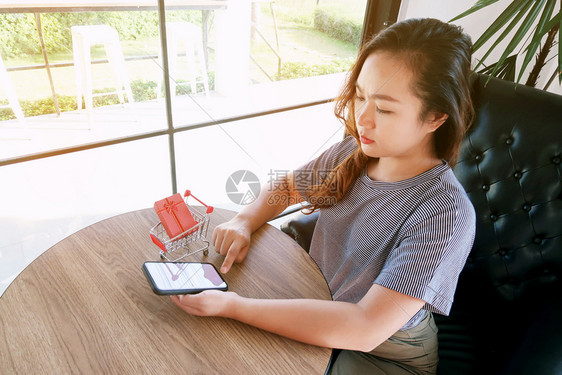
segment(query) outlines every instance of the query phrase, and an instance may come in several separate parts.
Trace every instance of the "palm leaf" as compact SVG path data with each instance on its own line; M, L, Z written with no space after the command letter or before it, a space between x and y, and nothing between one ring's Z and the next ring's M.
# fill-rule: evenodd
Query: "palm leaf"
M459 15L449 21L449 23L453 22L468 15L473 13L498 1L500 0L479 0L475 5L466 11Z
M501 79L508 80L513 82L515 78L517 54L514 54L503 60L501 64L497 62L486 67L477 72L489 75L486 85L491 78L493 76L490 74L492 71L496 71L496 77Z
M536 1L534 5L516 33L513 38L504 51L502 55L498 61L501 64L502 61L506 59L509 54L511 54L527 33L532 26L534 21L535 21L546 2L546 0L542 0L540 1ZM493 76L495 73L495 69L491 74ZM500 68L498 66L496 69Z
M530 43L527 48L527 52L525 58L521 67L517 82L520 81L525 70L530 62L536 51L539 47L541 42L542 37L553 27L545 28L553 12L556 0L549 0L545 8L537 26L536 31Z
M558 72L559 84L561 84L562 85L562 36L562 0L561 0L560 9L558 16L559 21L558 38Z
M472 46L474 52L493 39L492 43L474 69L475 71L482 66L493 50L511 34L514 35L496 63L490 65L481 70L492 76L496 75L502 78L514 81L517 74L517 82L519 82L534 56L542 45L542 40L548 32L558 27L558 69L559 81L562 85L562 10L554 14L557 4L562 8L562 1L550 0L512 0L506 7L497 19L493 21ZM450 22L460 19L485 8L497 2L497 0L479 0L471 8L452 19ZM529 40L522 43L525 56L519 69L515 67L516 55L512 54L527 36ZM536 23L536 30L530 30Z
M484 55L475 69L477 69L492 52L497 45L502 42L505 38L518 23L525 14L532 4L531 2L527 2L521 9L518 9L517 13L513 14L514 18L513 20L506 28L500 36L496 38L495 42L493 44Z
M558 26L558 80L562 85L562 10L553 15L557 0L512 0L496 20L494 20L473 45L473 51L477 50L493 38L493 44L485 53L474 69L475 71L482 66L491 53L510 34L514 35L496 63L490 65L481 70L491 76L497 75L498 77L515 81L516 74L518 83L540 47L542 51L542 39L550 30L551 34ZM479 0L471 8L455 17L449 23L481 10L499 1L497 0ZM526 40L523 44L525 56L519 69L515 66L516 56L513 52L527 36L530 41ZM531 33L530 29L536 24L536 29ZM562 8L562 0L559 0L559 8Z
M483 45L504 26L508 22L518 14L522 12L525 13L532 4L532 1L526 0L514 0L500 15L490 26L478 39L475 43L474 41L473 50L476 51Z

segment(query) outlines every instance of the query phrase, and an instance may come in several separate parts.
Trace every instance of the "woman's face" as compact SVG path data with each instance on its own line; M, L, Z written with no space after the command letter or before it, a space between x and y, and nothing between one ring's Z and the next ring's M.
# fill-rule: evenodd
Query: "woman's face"
M370 54L362 67L356 83L355 116L357 131L359 135L363 152L367 155L374 158L394 158L398 160L406 161L425 156L436 157L432 141L432 133L445 121L438 122L433 120L420 121L420 115L422 108L422 101L412 92L413 75L402 59L397 58L389 52L381 51Z

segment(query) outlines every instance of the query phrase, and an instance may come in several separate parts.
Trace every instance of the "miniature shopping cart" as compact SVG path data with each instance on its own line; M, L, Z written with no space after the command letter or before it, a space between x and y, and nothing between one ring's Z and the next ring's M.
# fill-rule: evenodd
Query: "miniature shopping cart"
M150 236L152 240L160 249L160 255L162 260L173 261L178 261L189 255L201 252L205 255L208 255L209 241L206 239L210 215L213 211L213 207L207 205L191 194L188 189L184 194L183 199L193 219L195 225L191 226L181 233L171 238L170 238L161 221L150 229ZM188 204L189 196L204 206L195 207Z

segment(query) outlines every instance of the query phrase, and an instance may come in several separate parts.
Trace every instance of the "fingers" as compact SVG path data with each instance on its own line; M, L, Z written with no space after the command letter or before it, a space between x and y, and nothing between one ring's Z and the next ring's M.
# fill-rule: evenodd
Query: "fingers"
M234 262L241 262L245 257L248 251L249 245L249 237L250 235L240 230L240 226L237 224L228 223L228 222L223 225L218 225L213 233L213 240L216 252L224 256L225 258L220 269L221 273L227 273Z
M232 254L234 253L229 253L225 258L222 265L221 264L220 272L224 274L228 273L234 261L235 255Z
M236 256L235 262L238 263L242 262L245 258L247 254L249 249L249 245L245 245L247 246L242 247L238 253L237 258Z
M237 242L237 234L227 228L217 227L213 233L213 244L215 248L215 252L216 252L224 256L226 256L229 251L233 248L233 244Z
M181 295L171 295L170 297L173 303L177 305L179 307L185 310L185 306L182 304L182 300Z
M192 315L200 315L199 311L196 307L196 295L172 295L171 300L179 307L186 312ZM192 305L195 303L195 306Z
M217 253L220 253L221 250L224 237L224 232L220 226L217 226L213 232L213 244Z
M184 307L186 307L183 304L183 299L184 295L172 295L170 296L173 302L177 305L183 308Z
M238 253L237 249L232 246L231 246L227 253L220 270L223 274L227 273L230 269L235 260L237 259Z
M171 299L176 305L189 314L197 316L224 316L229 307L229 302L237 295L231 292L225 292L214 290L207 290L197 294L189 295L172 296Z

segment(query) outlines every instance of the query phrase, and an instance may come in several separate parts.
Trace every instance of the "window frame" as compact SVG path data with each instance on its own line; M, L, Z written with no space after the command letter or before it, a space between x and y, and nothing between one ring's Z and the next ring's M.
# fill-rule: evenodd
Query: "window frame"
M160 42L163 49L163 67L166 116L167 125L165 129L84 144L46 151L0 160L0 167L67 154L151 138L167 135L171 177L171 190L173 194L177 193L177 183L175 149L175 134L182 132L210 126L218 126L227 123L305 108L323 104L330 102L334 98L307 102L294 105L283 107L215 120L203 122L192 125L174 127L171 103L169 75L169 66L167 50L167 40L165 24L166 15L165 0L158 0L158 11L160 35ZM401 0L367 0L361 41L361 45L380 30L397 21Z

